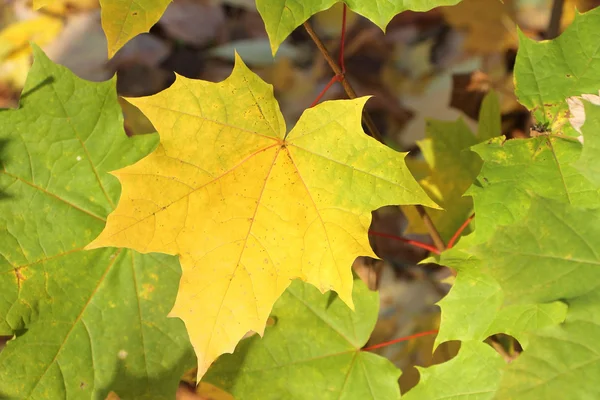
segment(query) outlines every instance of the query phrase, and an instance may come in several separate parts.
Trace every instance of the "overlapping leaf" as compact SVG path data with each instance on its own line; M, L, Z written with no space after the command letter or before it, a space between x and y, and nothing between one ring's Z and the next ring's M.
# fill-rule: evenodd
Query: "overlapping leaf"
M204 380L220 387L234 395L236 399L337 399L344 398L367 399L400 399L398 381L400 372L390 361L372 353L360 350L366 343L376 323L379 305L378 294L369 291L363 281L355 280L353 291L355 310L351 310L333 293L321 294L314 286L295 280L275 304L271 315L274 325L267 327L263 339L256 335L240 342L233 355L223 355L209 370Z
M596 293L600 284L600 231L599 227L600 217L598 210L581 209L554 201L537 198L526 217L512 226L499 229L489 242L476 248L477 257L491 262L486 272L492 275L502 286L507 302L516 303L545 303L559 300L568 302L569 308L565 324L535 331L524 354L507 368L507 372L502 382L498 398L525 399L559 399L567 392L575 398L584 398L598 392L596 386L589 376L600 372L600 362L597 344L589 339L596 336L600 330L600 321L598 314L600 303Z
M581 162L581 142L552 134L571 135L572 129L567 124L567 97L599 92L600 83L587 74L596 68L597 33L595 29L600 13L593 11L577 17L572 27L556 41L533 43L522 38L522 49L517 57L516 80L521 100L532 109L539 121L551 122L533 139L502 142L497 140L474 147L485 161L477 183L468 191L473 195L477 216L475 233L463 239L459 246L442 255L442 263L459 269L456 285L442 303L442 322L439 341L451 339L468 341L479 340L492 333L504 332L518 337L526 351L514 362L505 367L496 399L561 399L566 393L575 398L594 398L598 390L586 374L598 374L598 348L588 339L598 333L597 311L600 307L595 291L600 284L598 229L598 188L580 173L595 169L595 162L588 156ZM585 110L590 111L583 128L585 136L584 145L596 142L598 116L591 104ZM566 313L562 301L568 305L565 322L556 326Z
M101 15L102 21L102 26L107 38L109 58L111 57L128 41L139 34L146 32L157 22L165 11L171 0L100 0L102 11Z
M111 248L89 251L82 250L103 228L107 216L119 198L119 183L106 171L137 161L158 144L156 135L127 138L122 127L123 121L117 99L114 80L99 84L86 82L76 77L65 68L55 65L36 47L34 64L28 78L19 109L0 111L0 141L3 145L0 176L0 289L0 335L17 335L0 354L0 397L53 399L105 398L109 391L114 391L124 398L172 398L183 369L194 360L182 321L165 318L175 296L179 267L174 257L161 255L142 255L133 251Z
M265 24L266 30L269 37L273 54L275 54L280 44L299 26L315 14L329 8L339 2L343 2L353 11L367 18L384 30L394 16L406 10L419 11L426 11L439 6L458 4L462 0L256 0L256 6Z
M130 100L148 116L161 135L161 143L156 151L136 164L114 172L123 185L123 193L117 209L109 216L107 227L90 247L110 245L133 248L142 252L156 251L180 255L183 271L179 292L172 314L184 319L199 360L199 377L203 374L214 359L224 352L232 352L239 339L249 330L261 333L273 304L294 277L316 285L321 291L335 290L343 301L352 307L352 263L358 255L373 255L367 236L372 211L386 204L402 203L435 206L414 180L403 161L405 154L397 153L364 134L361 127L361 112L366 99L327 102L306 111L288 135L271 87L250 71L238 57L232 76L220 83L190 80L180 76L170 88L154 96Z
M431 198L435 200L445 210L427 210L443 239L447 242L473 211L472 198L462 196L476 178L482 164L480 157L469 150L470 147L484 140L500 135L500 111L497 96L493 93L489 93L484 99L480 113L478 134L474 135L461 119L454 122L428 121L426 139L417 142L429 167L428 175L419 182ZM403 211L409 221L408 232L428 233L420 217L413 208L403 207Z
M108 44L108 54L110 58L126 43L131 39L141 33L148 32L153 25L159 20L172 0L100 0L102 24L103 29L106 35ZM46 6L55 2L57 0L34 0L33 7L37 9Z

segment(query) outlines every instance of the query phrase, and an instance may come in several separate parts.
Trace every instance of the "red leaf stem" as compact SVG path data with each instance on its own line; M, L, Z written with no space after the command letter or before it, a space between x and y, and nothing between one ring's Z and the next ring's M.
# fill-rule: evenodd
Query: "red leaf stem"
M405 238L391 234L383 233L369 230L369 235L383 237L392 239L400 241L429 251L436 254L440 254L440 251L435 247L431 245L414 240Z
M324 95L335 82L341 82L345 73L344 52L346 29L346 23L347 7L345 3L343 6L342 25L340 39L340 44L339 63L341 70L341 74L337 74L333 77L319 94L309 107L310 108L314 107L321 99Z
M438 333L438 330L432 330L428 331L422 332L392 340L381 343L367 347L361 349L361 351L369 351L397 343L404 341L410 340L416 338L429 335Z
M451 238L448 243L447 246L448 249L452 248L464 230L471 222L475 216L474 212L458 229Z
M315 100L313 101L309 107L310 108L314 107L321 99L324 95L335 82L341 81L341 79L338 75L334 75L331 79L321 92L319 94Z

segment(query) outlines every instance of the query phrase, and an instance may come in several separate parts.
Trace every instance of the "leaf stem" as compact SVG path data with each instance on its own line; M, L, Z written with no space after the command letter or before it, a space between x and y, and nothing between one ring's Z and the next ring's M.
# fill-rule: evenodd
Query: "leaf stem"
M436 254L440 254L440 251L435 247L425 243L418 241L405 238L391 234L383 233L369 230L368 235L388 238L400 241L414 246L419 248L424 249Z
M447 246L448 248L452 248L466 227L471 223L475 216L475 213L473 213L458 229L454 234L449 241Z
M432 330L418 333L404 337L399 338L389 341L367 347L361 349L361 351L370 351L390 345L404 341L410 340L416 338L425 336L438 333L438 330Z
M316 99L312 102L309 108L311 108L318 104L318 103L324 95L334 83L340 81L339 77L336 75L331 78L331 79L321 92L319 94Z

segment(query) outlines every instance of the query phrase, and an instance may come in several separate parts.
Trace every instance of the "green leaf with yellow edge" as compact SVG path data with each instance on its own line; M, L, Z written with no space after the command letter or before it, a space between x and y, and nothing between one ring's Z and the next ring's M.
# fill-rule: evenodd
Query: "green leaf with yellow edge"
M558 38L550 41L537 42L527 38L523 33L519 31L519 47L515 67L515 91L520 102L529 109L540 124L548 123L548 128L552 133L572 135L572 129L568 123L569 109L565 99L569 97L589 93L598 93L598 76L600 72L600 45L597 28L600 24L600 7L583 14L576 13L574 21Z
M466 124L460 119L454 122L447 122L431 120L427 122L426 138L417 143L429 168L429 175L418 181L428 194L444 210L427 210L442 238L447 242L472 213L473 207L472 198L462 196L476 178L482 164L480 157L469 149L470 147L484 140L497 136L501 134L501 118L499 104L497 96L493 91L484 98L480 112L478 134L474 135ZM403 211L407 217L409 224L407 233L424 233L428 232L421 218L413 207L403 207ZM416 175L410 163L411 172ZM468 227L465 233L469 232Z
M318 287L321 291L334 290L347 305L352 306L352 263L359 255L374 256L367 235L372 211L384 205L402 203L435 206L412 177L403 160L406 154L396 152L364 134L361 125L361 114L366 98L326 102L305 111L295 127L288 134L272 88L253 73L236 56L236 65L230 77L219 84L179 77L170 88L154 96L129 100L151 120L161 136L161 143L155 152L133 165L114 172L123 185L123 193L116 210L109 216L106 228L89 247L115 246L180 255L183 274L172 315L184 319L199 361L199 377L220 354L233 351L238 341L250 330L262 333L273 304L294 278L300 278Z
M458 4L461 0L332 0L256 0L256 6L263 20L270 41L273 54L275 54L281 43L298 27L315 14L328 9L336 3L344 3L354 12L365 17L384 30L394 16L404 11L427 11L439 6Z
M126 43L131 39L139 34L146 32L158 21L172 0L100 0L101 8L101 12L102 26L107 38L108 46L108 54L110 58Z
M502 369L505 364L501 357L492 347L480 342L468 341L462 343L458 355L447 362L426 368L416 367L420 373L420 379L418 384L401 397L405 400L446 400L450 399L457 400L490 400L495 398L495 394L500 382Z
M390 361L377 355L360 349L366 344L377 320L379 304L378 293L370 292L363 282L356 278L354 282L353 295L355 307L354 312L334 293L321 294L317 289L302 281L294 281L275 304L271 316L274 325L266 327L263 339L257 335L241 341L233 355L222 355L209 370L203 379L229 392L237 399L374 399L400 399L398 381L400 372Z
M176 257L161 255L142 255L134 251L110 248L84 252L84 247L103 229L106 217L119 198L119 182L106 171L137 161L157 145L157 134L127 138L123 130L123 120L117 98L114 79L103 84L82 81L65 68L52 63L39 48L34 47L34 61L18 109L0 111L0 142L2 146L0 183L0 335L16 335L0 353L0 398L41 399L105 398L109 391L116 391L123 399L172 398L184 369L194 361L183 322L166 317L175 297L180 272Z

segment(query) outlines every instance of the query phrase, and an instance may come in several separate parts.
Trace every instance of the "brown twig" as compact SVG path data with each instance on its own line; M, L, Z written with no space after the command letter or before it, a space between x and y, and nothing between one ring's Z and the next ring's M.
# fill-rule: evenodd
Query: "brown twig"
M423 221L425 226L435 245L437 249L441 252L445 250L446 246L442 238L430 217L427 213L425 209L422 205L415 205L415 207L420 216Z
M554 0L552 8L551 16L545 38L549 40L557 37L560 33L560 23L562 15L564 3L564 0Z

